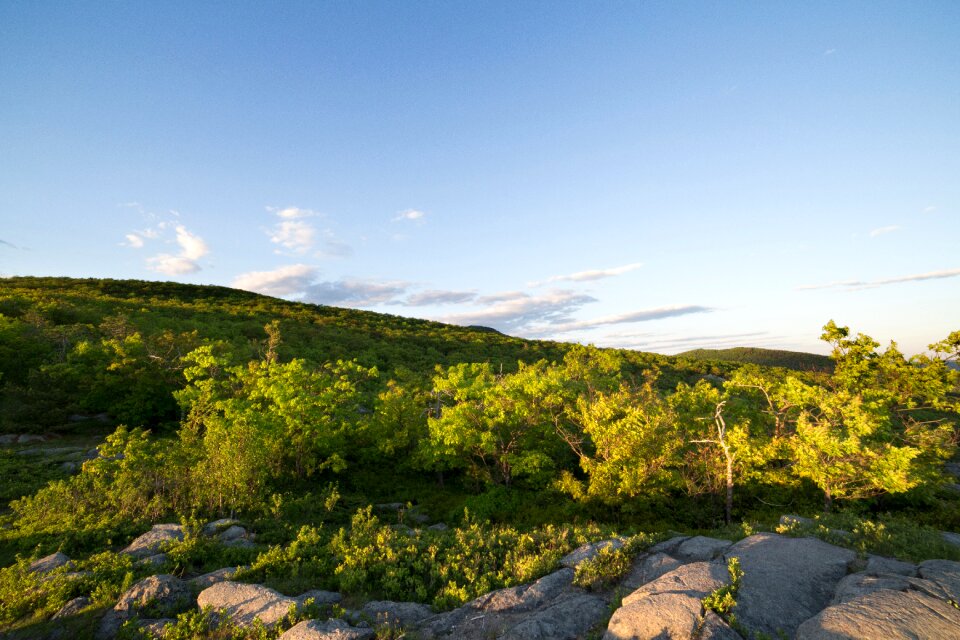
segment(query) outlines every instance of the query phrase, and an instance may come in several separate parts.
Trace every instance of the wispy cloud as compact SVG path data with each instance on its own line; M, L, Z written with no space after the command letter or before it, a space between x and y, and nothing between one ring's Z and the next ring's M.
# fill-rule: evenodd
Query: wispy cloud
M304 301L320 304L366 307L384 304L392 304L397 302L398 297L406 293L411 284L403 281L379 281L347 278L335 281L317 282L310 285L307 289L303 298Z
M425 220L426 213L420 210L412 209L408 209L398 213L393 219L394 222L409 221L423 223Z
M926 206L923 210L924 213L933 213L937 211L938 207L933 205Z
M18 246L10 242L0 239L0 245L8 247L14 249L19 250L22 249Z
M869 233L870 237L875 237L893 232L899 230L901 227L898 225L890 225L871 230Z
M287 207L283 208L271 207L267 207L267 210L282 219L287 220L311 217L317 217L321 215L317 212L312 210L298 207Z
M236 277L231 284L232 287L276 297L303 295L312 283L316 281L318 274L317 268L303 264L294 264L267 271L260 271L244 273Z
M923 273L871 281L853 280L840 281L815 285L802 285L797 287L798 290L837 289L843 289L849 291L917 281L952 278L960 275L960 268Z
M698 305L675 305L637 311L621 314L606 316L584 321L570 322L551 327L552 332L560 333L581 330L586 330L607 325L645 322L693 314L715 312L714 308Z
M125 235L125 242L121 243L121 245L130 247L138 249L144 247L144 238L140 235L136 233L130 233Z
M825 50L823 54L823 56L829 56L835 54L837 50L834 48L830 48L826 50Z
M441 321L461 325L491 325L498 329L525 332L536 331L537 327L572 322L570 315L586 304L597 301L591 296L567 290L555 290L544 294L535 296L519 292L512 292L475 299L478 304L488 303L492 305L487 309L445 316Z
M621 275L638 269L642 267L642 263L631 263L625 265L604 269L587 270L565 275L560 275L552 276L542 281L530 282L528 286L535 287L551 283L563 281L575 282L592 281Z
M413 294L403 300L402 304L406 306L425 306L436 305L459 304L474 301L477 297L477 293L473 291L456 291L434 290L429 290Z

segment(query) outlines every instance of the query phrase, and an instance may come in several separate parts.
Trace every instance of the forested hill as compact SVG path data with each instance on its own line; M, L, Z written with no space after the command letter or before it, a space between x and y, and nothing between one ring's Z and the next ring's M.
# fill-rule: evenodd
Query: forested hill
M560 361L572 345L510 337L484 327L463 327L378 313L293 302L224 287L127 280L19 277L0 279L0 430L48 429L68 424L70 416L108 414L113 420L135 424L155 424L179 419L179 410L170 392L184 386L181 358L200 345L211 344L240 363L263 358L270 347L265 325L275 323L278 338L272 349L281 362L299 358L315 364L348 359L379 370L381 385L391 378L409 377L427 385L436 367L468 362L488 362L508 373L516 370L518 362ZM656 366L661 372L660 384L672 388L679 380L693 380L705 373L724 373L725 366L624 350L621 354L635 375Z
M746 347L739 347L726 349L697 349L678 354L679 357L702 361L717 361L779 367L803 371L832 371L834 364L832 359L828 356L803 352Z

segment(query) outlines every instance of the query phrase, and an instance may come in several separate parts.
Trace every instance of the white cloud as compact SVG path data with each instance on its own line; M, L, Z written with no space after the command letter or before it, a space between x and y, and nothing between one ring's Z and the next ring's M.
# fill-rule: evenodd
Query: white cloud
M675 305L637 311L621 314L606 316L590 320L565 323L550 328L555 332L560 333L578 330L592 329L604 325L644 322L692 314L715 312L714 308L697 305Z
M881 235L886 234L899 230L901 227L898 225L890 225L871 230L869 233L870 237L876 237Z
M193 260L182 256L166 254L158 254L147 259L147 268L153 271L169 275L181 275L196 272L200 270L200 266Z
M209 248L203 239L196 235L191 233L182 225L178 225L175 229L177 243L181 249L179 256L192 261L198 260L209 253Z
M135 233L125 234L126 243L121 243L122 245L138 249L144 247L144 239L139 235Z
M409 209L400 212L392 220L396 222L401 221L407 221L424 222L426 214L422 211L414 209Z
M319 216L320 214L313 210L296 207L277 208L273 207L267 207L268 211L275 214L279 218L288 220L309 217Z
M823 54L824 56L828 56L832 55L836 52L836 48L832 48L825 50Z
M315 240L316 230L312 225L306 222L297 220L284 220L276 225L270 235L270 241L296 253L304 253L310 249L313 245Z
M799 290L809 290L839 288L849 291L871 288L894 284L935 279L942 279L960 276L960 269L943 270L877 280L869 281L852 280L840 281L817 285L803 285L796 288Z
M268 271L249 272L237 276L232 283L232 287L276 297L296 295L302 295L317 278L318 273L316 268L303 264L295 264Z
M925 207L923 210L924 213L931 213L936 212L938 208L933 205L932 205Z
M631 263L625 265L604 269L586 270L567 275L562 275L552 276L543 281L529 283L529 286L534 287L550 283L561 281L568 281L577 282L597 280L616 276L636 270L642 267L642 263Z

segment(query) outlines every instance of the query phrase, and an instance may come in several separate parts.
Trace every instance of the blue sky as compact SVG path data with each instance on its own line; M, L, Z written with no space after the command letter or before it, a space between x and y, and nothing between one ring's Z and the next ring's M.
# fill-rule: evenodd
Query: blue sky
M819 330L829 318L915 353L960 325L960 3L578 2L308 2L250 3L24 2L1 0L0 13L0 274L153 279L234 286L292 299L499 328L507 333L671 353L695 347L756 346L823 351Z

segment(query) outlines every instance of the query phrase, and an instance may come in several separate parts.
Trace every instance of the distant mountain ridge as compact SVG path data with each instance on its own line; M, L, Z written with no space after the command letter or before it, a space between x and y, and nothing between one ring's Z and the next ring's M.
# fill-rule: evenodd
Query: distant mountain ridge
M834 366L833 360L828 356L803 352L768 349L753 347L737 347L725 349L696 349L677 354L678 357L702 361L715 361L778 367L803 371L832 371Z

